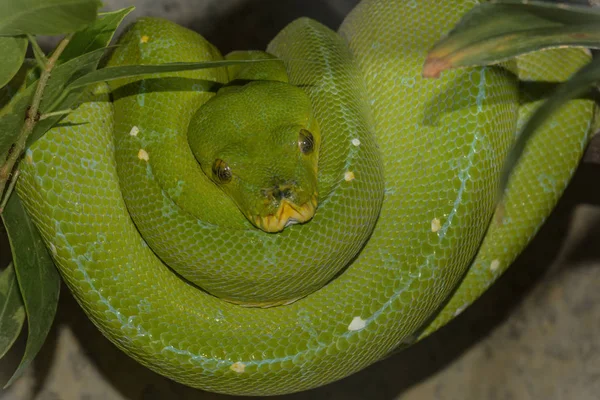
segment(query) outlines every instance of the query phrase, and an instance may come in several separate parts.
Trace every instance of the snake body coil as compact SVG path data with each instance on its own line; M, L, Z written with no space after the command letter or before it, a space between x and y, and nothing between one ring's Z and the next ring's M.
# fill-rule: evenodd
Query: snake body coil
M254 227L225 193L209 179L196 162L187 142L188 126L199 108L218 95L213 88L229 84L233 69L206 70L120 82L112 86L112 103L102 85L65 121L84 124L54 128L32 146L22 164L18 190L71 290L90 318L111 341L142 364L181 383L211 391L238 394L271 394L295 392L325 384L353 373L434 331L475 300L508 266L530 240L560 196L580 158L588 138L594 111L591 101L572 101L534 137L514 174L502 204L495 209L494 198L500 168L519 125L537 103L523 105L515 76L500 67L477 68L448 72L437 80L422 79L421 70L427 50L476 2L472 1L364 0L349 14L337 33L308 18L294 21L274 38L267 51L283 61L290 84L302 90L310 100L309 112L300 100L263 103L226 111L213 125L237 124L243 132L282 113L304 130L320 132L317 209L312 221L287 227L280 233L266 233ZM141 19L127 33L110 61L111 65L221 59L219 52L195 33L160 19ZM520 80L563 80L590 59L582 50L551 50L520 58L515 64ZM257 165L266 162L258 151ZM265 308L241 305L279 305Z

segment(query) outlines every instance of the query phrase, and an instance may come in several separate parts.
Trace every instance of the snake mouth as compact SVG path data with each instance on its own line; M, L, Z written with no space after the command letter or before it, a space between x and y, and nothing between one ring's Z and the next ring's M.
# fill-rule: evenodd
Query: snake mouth
M264 216L255 216L250 220L254 222L255 226L266 232L273 233L279 232L288 226L309 221L314 216L317 205L317 194L314 194L309 201L301 205L297 205L287 200L282 200L277 210L272 214L268 214Z

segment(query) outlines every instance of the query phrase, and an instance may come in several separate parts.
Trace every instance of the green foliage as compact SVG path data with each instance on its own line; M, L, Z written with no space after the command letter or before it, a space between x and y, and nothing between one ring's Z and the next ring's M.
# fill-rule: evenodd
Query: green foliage
M24 124L24 117L27 109L31 103L35 89L35 84L23 88L14 95L9 103L2 109L0 109L0 154L6 154L16 140L22 127Z
M0 54L6 55L0 65L0 87L6 85L16 74L20 68L24 60L27 47L27 39L20 37L0 37Z
M57 35L77 31L92 23L96 18L98 9L101 4L98 0L0 0L0 36L10 36L30 34L35 35Z
M66 91L65 88L69 83L78 78L96 70L99 62L105 53L105 48L103 47L92 51L71 59L56 67L50 77L44 92L44 96L40 104L40 113L45 114L55 111L59 108L68 108L75 107L79 98L83 91L83 88L73 91ZM49 129L60 120L63 116L54 116L37 123L27 141L29 145L39 138Z
M18 35L0 37L0 48L9 62L4 62L0 69L0 142L0 213L9 237L13 262L0 276L0 356L5 355L19 334L26 315L28 323L28 336L24 356L7 385L17 379L38 353L43 344L52 324L58 303L60 277L38 231L22 206L16 193L11 193L16 179L15 164L20 158L25 143L32 143L61 119L61 115L57 115L38 121L41 115L29 115L34 107L41 113L47 112L54 107L76 107L81 90L72 90L69 96L63 96L64 88L74 80L96 69L118 26L132 8L97 16L98 2L83 0L48 0L16 2L7 0L0 0L0 35ZM71 33L54 52L49 59L41 51L33 35ZM37 63L23 62L28 40L32 44Z
M482 3L466 13L447 37L439 41L429 52L423 71L424 77L437 77L445 69L495 64L534 51L561 46L600 48L600 10L579 5L559 4L536 1L521 2L506 0L489 3Z
M566 3L553 3L540 1L497 0L477 5L465 14L456 26L430 50L423 68L423 77L435 78L447 69L497 64L530 52L559 47L571 47L600 48L600 8ZM499 198L504 191L508 183L511 173L518 162L530 138L549 116L571 99L589 94L600 80L600 62L596 59L572 76L570 80L558 86L543 105L538 108L523 127L508 156L500 178Z
M558 87L556 91L538 108L525 124L515 142L511 151L508 155L501 177L500 186L500 194L507 187L511 172L514 167L518 162L525 149L526 145L539 127L564 104L570 100L574 99L587 94L600 80L600 58L596 58L578 71L567 81Z
M59 59L62 62L70 60L84 54L108 47L112 39L116 30L123 20L135 7L129 7L117 11L99 14L99 18L91 24L81 31L77 32L64 50Z
M13 262L23 301L28 318L28 338L24 355L19 366L7 384L7 387L17 378L30 363L40 350L51 327L56 311L58 302L60 285L60 277L37 229L24 209L18 196L14 193L10 197L2 215L2 219L8 234L13 257Z
M125 78L143 76L158 73L176 72L210 68L216 68L239 64L259 62L278 61L273 59L265 59L210 61L202 62L185 62L154 65L132 65L101 68L74 81L68 86L67 90L72 90L91 85L96 83Z
M11 263L5 270L0 273L0 358L6 354L13 344L21 331L25 318L25 311L14 269Z

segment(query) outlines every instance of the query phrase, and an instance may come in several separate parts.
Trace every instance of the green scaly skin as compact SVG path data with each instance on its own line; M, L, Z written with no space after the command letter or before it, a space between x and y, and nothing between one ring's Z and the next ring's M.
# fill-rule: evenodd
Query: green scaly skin
M520 107L517 79L498 66L445 72L440 80L423 80L421 70L427 50L476 2L427 0L415 1L365 0L346 18L338 34L309 19L296 20L277 35L266 50L284 61L290 83L306 91L322 140L319 158L319 209L311 222L286 228L282 233L268 234L253 227L226 194L205 176L185 141L188 120L230 76L225 69L183 73L169 79L153 77L141 83L119 83L110 103L102 86L66 121L87 124L53 129L27 151L17 189L44 238L65 280L90 318L109 339L140 363L181 383L215 392L262 395L294 392L329 383L353 373L436 330L477 298L510 264L526 245L557 202L581 156L591 129L594 111L591 101L573 101L553 117L530 144L511 181L505 199L495 210L494 195L500 168L522 120L536 104ZM114 64L219 59L218 51L196 34L163 20L143 19L130 30L110 62ZM521 79L562 80L590 59L582 50L554 50L522 57L517 63ZM268 114L233 112L223 123L250 124ZM242 307L231 302L259 305L290 304L267 308ZM284 115L292 105L282 105Z

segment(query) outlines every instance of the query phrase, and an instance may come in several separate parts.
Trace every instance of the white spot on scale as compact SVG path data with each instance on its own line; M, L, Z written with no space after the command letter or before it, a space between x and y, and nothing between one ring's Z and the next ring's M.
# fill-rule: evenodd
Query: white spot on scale
M431 222L431 231L434 232L438 232L441 228L441 221L437 218L433 218Z
M359 139L357 138L353 138L355 139L351 139L353 140L351 141L354 146L358 147L361 143Z
M455 311L453 316L455 317L461 314L468 306L468 304L464 304Z
M54 244L50 243L49 247L50 247L51 252L53 256L57 256L57 250Z
M500 264L500 260L496 259L494 259L491 263L489 268L490 268L491 271L494 272L499 268Z
M230 366L230 369L235 372L238 373L243 373L245 370L246 365L240 362L236 362Z
M32 149L27 149L26 153L26 157L25 157L27 164L33 164L33 154L31 150Z
M348 182L349 182L355 179L355 174L351 171L346 171L344 175L344 180Z
M363 329L366 325L366 321L361 318L362 317L357 316L353 318L353 319L349 325L348 328L349 331L355 331Z
M140 160L149 161L149 155L144 149L140 149L138 152L138 157Z
M140 131L138 127L137 126L133 126L130 131L130 133L129 131L130 136L135 136L133 137L137 136Z

